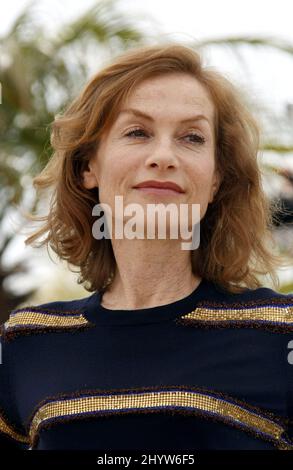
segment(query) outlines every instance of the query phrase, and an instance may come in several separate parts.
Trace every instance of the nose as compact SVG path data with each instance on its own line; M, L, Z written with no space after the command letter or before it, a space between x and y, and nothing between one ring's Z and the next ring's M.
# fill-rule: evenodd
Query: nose
M162 168L177 167L178 165L178 161L171 143L168 139L158 141L151 147L150 154L147 158L145 163L148 166L154 167L155 166Z

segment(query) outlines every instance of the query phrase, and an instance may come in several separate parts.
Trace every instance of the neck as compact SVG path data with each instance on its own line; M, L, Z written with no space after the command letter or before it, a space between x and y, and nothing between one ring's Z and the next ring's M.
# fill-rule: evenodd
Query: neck
M150 240L120 240L113 239L112 242L117 268L112 282L103 295L101 304L106 308L113 309L134 309L149 308L174 302L188 295L199 285L201 278L193 273L191 264L190 251L181 249L181 244L176 240L162 240L158 239Z

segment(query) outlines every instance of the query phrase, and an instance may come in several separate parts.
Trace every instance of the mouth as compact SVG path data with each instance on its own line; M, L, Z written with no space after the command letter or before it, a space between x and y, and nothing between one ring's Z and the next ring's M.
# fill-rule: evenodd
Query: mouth
M170 181L169 181L148 180L140 183L134 186L134 189L141 191L148 194L165 195L175 195L181 194L185 192L176 182Z
M182 193L172 189L168 188L147 187L138 187L133 189L149 194L160 195L175 195L179 196Z

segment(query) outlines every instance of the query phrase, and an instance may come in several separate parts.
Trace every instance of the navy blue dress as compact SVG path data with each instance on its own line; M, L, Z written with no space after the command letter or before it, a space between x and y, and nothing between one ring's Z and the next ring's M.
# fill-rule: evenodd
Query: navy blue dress
M0 449L27 449L158 450L214 450L293 449L293 357L293 294L284 295L268 288L246 289L243 293L233 294L204 279L190 295L171 304L137 310L110 310L101 305L102 293L96 292L82 299L67 301L56 301L14 310L1 328L0 402Z

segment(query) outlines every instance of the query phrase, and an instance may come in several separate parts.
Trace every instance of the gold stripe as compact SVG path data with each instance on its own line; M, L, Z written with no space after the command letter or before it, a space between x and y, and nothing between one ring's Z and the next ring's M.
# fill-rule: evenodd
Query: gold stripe
M77 414L103 412L107 411L120 412L124 410L128 410L156 408L173 408L179 407L178 413L182 407L191 410L200 410L206 412L210 412L219 417L226 418L231 418L236 423L266 434L275 440L279 441L284 430L282 426L264 417L237 405L215 397L202 394L185 391L163 391L155 393L156 392L121 394L111 394L96 396L92 396L53 401L45 404L38 409L31 422L30 431L30 436L33 442L40 426L48 420L55 418L56 419Z
M182 319L212 322L223 321L230 321L234 320L243 321L256 321L275 322L287 324L293 323L293 307L281 307L273 306L275 307L263 306L265 307L230 309L218 309L199 307L187 314L180 317Z
M88 324L87 320L82 314L76 315L55 315L36 312L30 311L21 311L12 315L11 315L4 325L6 331L14 327L19 326L43 326L62 327L66 327L83 325Z
M0 432L4 433L8 435L12 438L18 441L26 443L29 443L29 438L18 433L13 430L11 426L9 426L5 420L0 416Z

